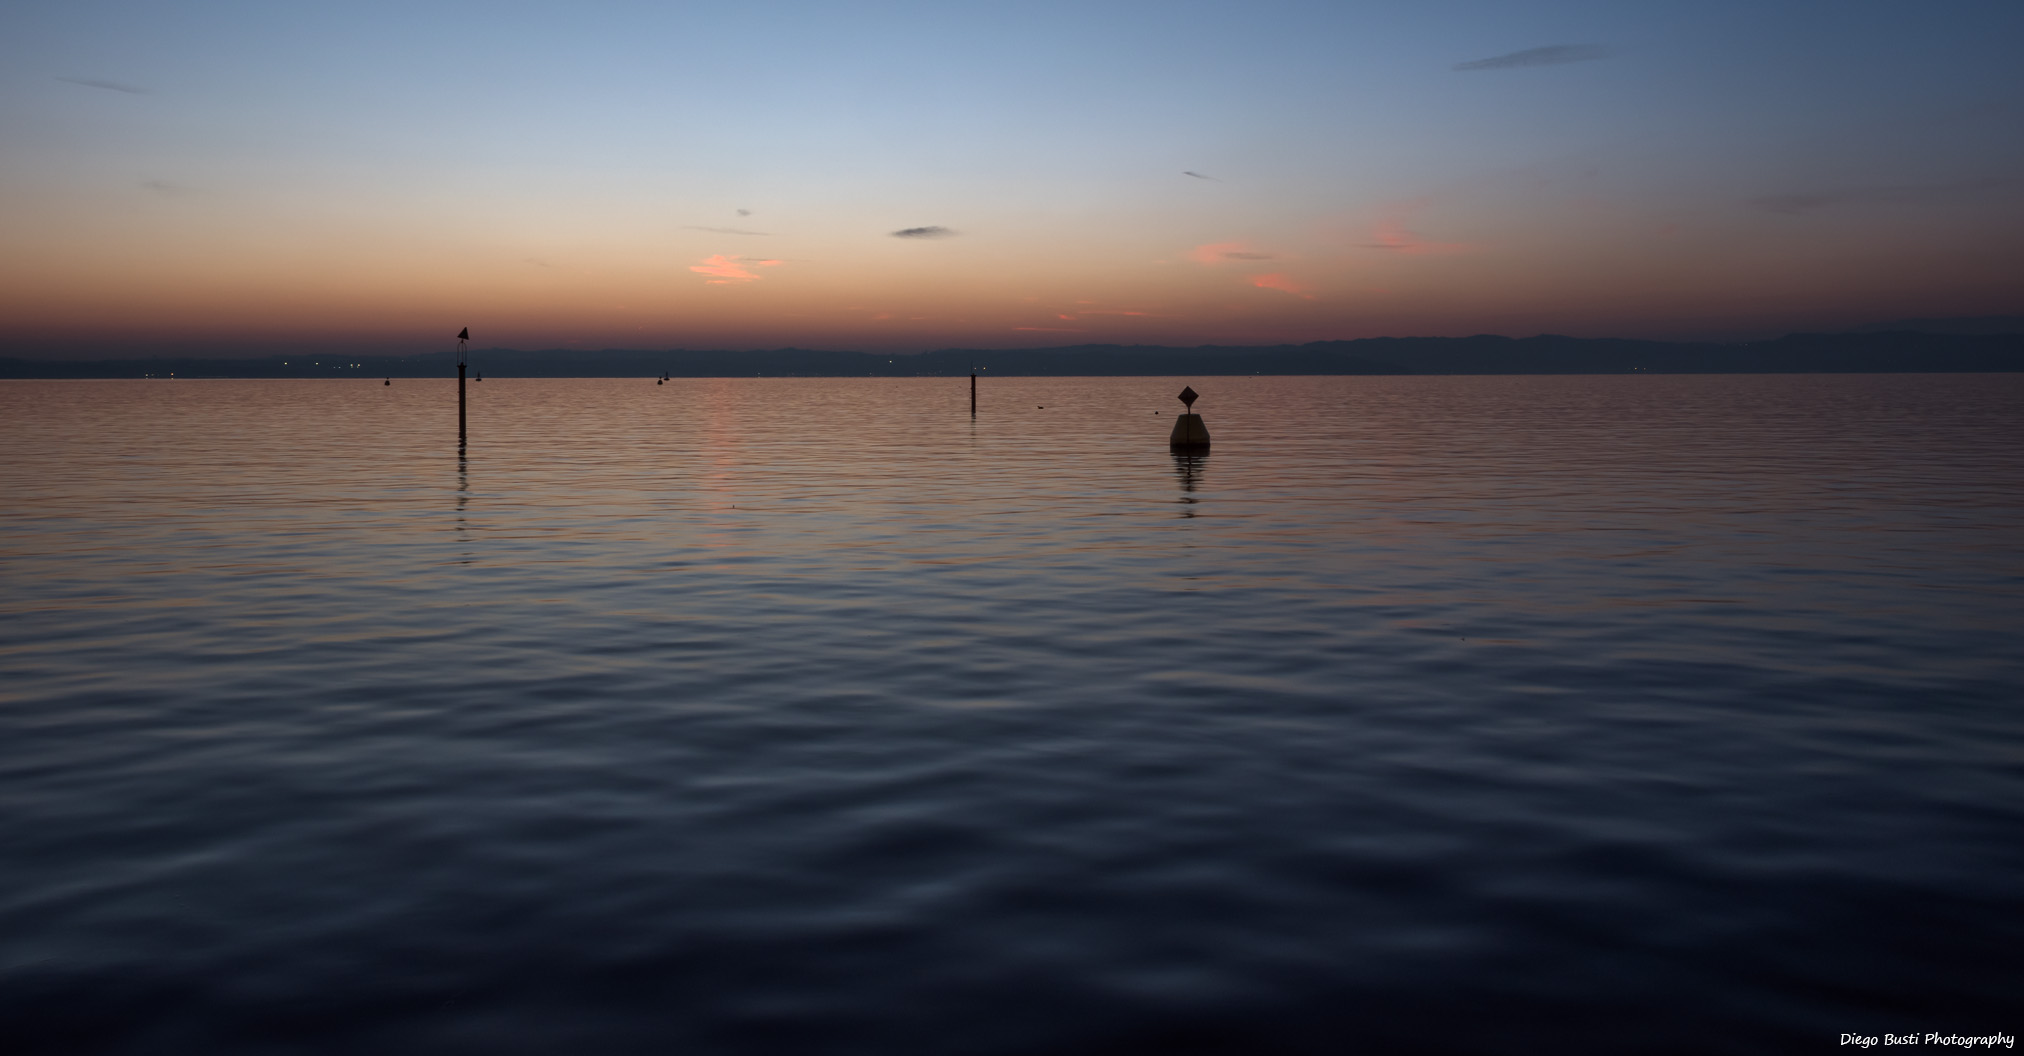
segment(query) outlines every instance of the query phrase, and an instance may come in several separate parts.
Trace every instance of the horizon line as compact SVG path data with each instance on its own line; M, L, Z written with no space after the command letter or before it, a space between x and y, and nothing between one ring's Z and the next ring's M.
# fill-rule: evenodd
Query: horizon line
M951 345L915 351L883 350L787 345L765 347L603 346L597 348L493 346L475 349L471 353L534 355L661 354L760 355L796 352L910 359L947 353L1013 354L1084 349L1138 349L1176 351L1229 350L1261 350L1396 341L1540 341L1614 342L1675 346L1734 347L1801 337L1861 338L1894 332L1946 337L1976 336L1981 337L2024 336L2024 316L1979 316L1903 320L1838 330L1793 330L1770 336L1723 339L1653 338L1614 336L1583 337L1545 331L1524 336L1486 332L1463 335L1392 334L1364 337L1254 343L1205 343L1189 345L1105 341L996 347ZM139 355L0 352L0 359L26 363L102 363L156 360L253 361L294 356L349 359L404 360L456 354L454 347L411 352L369 352L357 350L247 351L205 354L201 352L153 352ZM2004 324L1992 329L1946 329L1947 325L1979 324Z

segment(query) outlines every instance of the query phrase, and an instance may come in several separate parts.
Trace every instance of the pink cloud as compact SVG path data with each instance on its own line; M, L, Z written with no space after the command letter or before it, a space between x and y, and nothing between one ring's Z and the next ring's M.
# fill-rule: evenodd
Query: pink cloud
M1209 266L1235 264L1247 270L1276 258L1276 254L1254 250L1245 243L1235 241L1200 245L1188 252L1188 259ZM1307 286L1296 281L1283 272L1250 274L1240 280L1254 287L1278 290L1312 300Z
M1240 241L1200 245L1188 252L1187 257L1192 261L1206 265L1215 265L1232 262L1259 261L1273 259L1273 254L1255 251Z
M728 256L719 254L708 257L703 263L689 267L692 272L715 276L705 284L714 285L738 284L759 280L762 276L749 271L748 267L777 267L785 262L778 260L749 260L737 255Z
M1055 316L1057 320L1070 322L1083 321L1090 317L1112 316L1117 317L1146 317L1148 313L1136 310L1088 308L1077 308L1068 313L1060 313ZM1090 301L1079 301L1078 304L1090 304L1095 303Z
M1406 255L1441 255L1474 252L1480 247L1467 244L1429 241L1407 227L1405 219L1422 210L1430 203L1428 199L1422 198L1393 205L1387 209L1387 215L1377 223L1374 233L1374 241L1364 243L1365 247L1389 250Z
M1252 285L1259 288L1278 290L1312 299L1307 286L1299 283L1282 273L1270 273L1253 276L1250 280Z

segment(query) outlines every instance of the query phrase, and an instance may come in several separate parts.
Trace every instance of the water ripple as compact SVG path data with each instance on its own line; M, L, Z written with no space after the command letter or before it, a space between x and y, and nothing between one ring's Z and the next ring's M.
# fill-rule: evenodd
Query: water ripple
M1833 377L989 379L974 422L962 384L932 379L486 381L461 455L446 432L447 382L4 382L0 530L0 1029L16 1051L812 1052L1423 1051L1778 1051L1832 1044L1841 1031L2002 1030L2021 984L2024 779L2016 628L2024 624L2018 377ZM1196 385L1217 440L1209 456L1172 456L1160 438L1182 379Z

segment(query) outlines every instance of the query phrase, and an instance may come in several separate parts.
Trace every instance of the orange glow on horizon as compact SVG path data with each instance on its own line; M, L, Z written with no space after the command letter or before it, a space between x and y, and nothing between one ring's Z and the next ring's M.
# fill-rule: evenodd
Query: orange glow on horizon
M488 346L523 348L828 348L889 351L1020 345L1052 335L1077 342L1171 345L1277 343L1392 335L1559 332L1583 336L1667 337L1834 327L1923 314L2004 314L2015 293L1996 247L1978 258L1919 258L1923 229L1882 232L1859 253L1819 237L1765 243L1744 254L1735 245L1787 220L1681 225L1660 243L1647 219L1572 218L1541 233L1530 214L1452 208L1440 223L1469 241L1438 241L1415 232L1413 203L1385 206L1365 222L1285 224L1252 238L1184 240L1160 229L1100 231L1070 254L1071 221L999 235L972 221L965 236L920 243L854 232L775 233L764 256L724 252L721 235L628 231L474 239L460 226L417 224L391 232L301 222L274 235L257 235L261 214L226 220L215 234L139 218L125 231L68 217L18 223L13 251L0 258L0 355L147 355L211 343L247 354L275 348L355 347L418 353L435 348L446 321L481 323ZM1877 246L1899 242L1908 249L1879 268Z

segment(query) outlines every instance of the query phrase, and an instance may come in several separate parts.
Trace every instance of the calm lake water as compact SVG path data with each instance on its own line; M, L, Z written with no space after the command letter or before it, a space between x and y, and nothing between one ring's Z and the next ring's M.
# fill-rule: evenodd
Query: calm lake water
M973 422L964 379L492 380L473 385L468 452L458 455L453 381L1 382L0 405L0 1047L14 1053L963 1053L1826 1050L1845 1032L2020 1033L2024 1003L2024 375L988 379ZM1213 452L1180 459L1165 444L1183 383L1200 390Z

